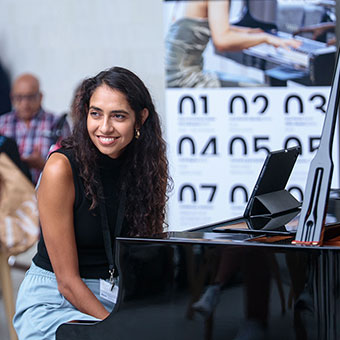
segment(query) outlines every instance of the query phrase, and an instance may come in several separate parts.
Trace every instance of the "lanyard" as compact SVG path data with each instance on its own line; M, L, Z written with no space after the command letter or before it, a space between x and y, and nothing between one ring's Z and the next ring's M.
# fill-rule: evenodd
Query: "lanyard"
M112 285L112 290L114 286L114 276L115 266L113 256L112 241L111 234L108 221L107 210L105 205L105 201L102 197L99 201L100 214L101 218L101 223L103 235L105 251L109 264L109 270L110 278L109 280ZM114 240L119 235L121 231L124 218L125 210L126 194L125 190L121 190L121 194L120 196L118 209L116 219L114 233ZM103 195L103 188L101 183L101 191ZM114 252L116 247L116 243L114 241Z

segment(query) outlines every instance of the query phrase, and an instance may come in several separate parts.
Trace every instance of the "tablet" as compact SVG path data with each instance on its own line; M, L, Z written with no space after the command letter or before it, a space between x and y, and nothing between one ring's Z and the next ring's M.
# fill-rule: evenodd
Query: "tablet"
M254 201L255 197L261 195L279 191L284 190L288 181L298 156L300 151L300 147L291 147L293 148L284 149L276 151L269 152L265 160L252 192L245 209L243 216L246 217L251 217L251 211Z

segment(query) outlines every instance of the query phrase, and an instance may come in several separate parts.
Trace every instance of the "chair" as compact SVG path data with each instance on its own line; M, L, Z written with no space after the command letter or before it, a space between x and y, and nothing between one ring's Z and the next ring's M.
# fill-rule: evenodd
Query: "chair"
M5 309L6 314L8 322L8 328L10 336L10 340L17 340L17 336L12 324L12 320L14 315L15 309L12 280L11 277L10 267L8 263L8 256L0 250L0 279L2 290Z

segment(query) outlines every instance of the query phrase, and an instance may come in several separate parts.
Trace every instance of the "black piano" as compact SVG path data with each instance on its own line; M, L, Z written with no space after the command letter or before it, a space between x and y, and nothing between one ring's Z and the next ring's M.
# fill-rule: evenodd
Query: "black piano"
M234 339L236 335L248 332L259 335L259 339L340 339L340 247L331 242L321 247L303 247L290 244L294 237L290 232L266 233L248 231L242 227L250 221L240 220L236 226L243 230L239 232L222 232L227 227L225 222L200 228L187 232L168 232L153 238L117 238L117 253L120 276L118 301L114 310L106 320L96 323L70 323L61 325L57 332L57 339L116 339L120 340L143 339L183 340L192 339Z

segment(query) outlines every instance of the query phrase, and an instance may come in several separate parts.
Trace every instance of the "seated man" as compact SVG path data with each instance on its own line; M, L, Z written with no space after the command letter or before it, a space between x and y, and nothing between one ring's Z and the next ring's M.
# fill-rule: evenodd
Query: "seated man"
M41 106L42 98L43 97L39 87L39 82L37 78L31 74L24 74L15 79L11 92L11 98L14 109L12 111L0 116L0 133L15 140L18 146L20 155L23 161L26 162L31 172L33 184L35 184L43 167L50 148L55 141L54 135L57 128L58 130L58 117L50 113L45 112ZM61 133L61 137L67 137L70 133L69 125L65 122Z

